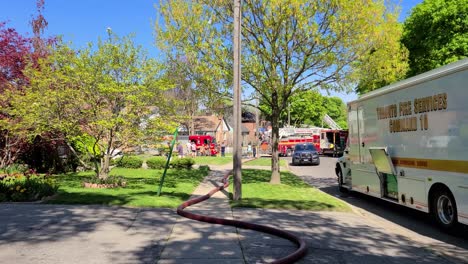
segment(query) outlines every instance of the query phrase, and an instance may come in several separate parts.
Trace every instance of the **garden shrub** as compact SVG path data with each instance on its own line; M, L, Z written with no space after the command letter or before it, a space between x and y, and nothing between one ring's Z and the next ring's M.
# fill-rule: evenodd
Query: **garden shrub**
M113 184L122 185L123 182L126 182L126 179L122 176L110 176L104 179L96 177L86 178L85 177L84 182L100 184Z
M15 173L2 178L0 181L0 201L12 201L16 202L27 201L32 201L39 200L45 197L50 196L56 193L58 189L57 183L51 178L47 176L41 176L34 174L30 175L26 175L18 173Z
M150 158L146 161L147 167L151 169L162 169L165 167L167 159L163 157L152 157L154 158Z
M128 168L132 168L137 169L142 167L143 161L142 159L136 156L124 156L121 158L116 159L115 164L117 167Z
M10 175L16 173L25 173L29 170L27 166L28 165L20 164L12 164L2 169L0 169L0 177L3 175Z
M171 166L176 169L189 169L191 168L194 163L195 165L195 160L191 158L178 158L176 159L172 159L171 162Z

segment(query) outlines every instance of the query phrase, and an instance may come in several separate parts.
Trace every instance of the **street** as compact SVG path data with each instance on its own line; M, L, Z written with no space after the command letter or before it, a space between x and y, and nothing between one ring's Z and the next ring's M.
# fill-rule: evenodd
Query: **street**
M357 212L364 215L372 221L380 222L386 228L390 228L411 239L424 244L438 253L443 254L449 254L455 256L462 263L468 261L468 226L461 226L459 232L455 235L445 233L438 229L430 220L429 215L424 213L401 206L355 192L345 193L340 193L338 189L336 176L334 171L336 158L326 157L321 157L321 164L318 166L292 166L290 157L285 157L289 165L289 169L308 183L331 195L348 203L354 206Z

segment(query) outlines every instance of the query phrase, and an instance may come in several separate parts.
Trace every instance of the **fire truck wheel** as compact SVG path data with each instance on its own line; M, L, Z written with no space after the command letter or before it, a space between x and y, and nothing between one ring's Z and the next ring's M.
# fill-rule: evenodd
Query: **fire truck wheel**
M453 230L456 228L458 220L457 219L457 210L455 201L450 191L446 188L441 188L437 190L432 196L431 203L431 212L437 224L443 229L449 231Z
M341 168L337 168L336 175L337 173L338 181L339 191L342 192L346 192L347 190L347 189L343 187L343 177L342 173Z

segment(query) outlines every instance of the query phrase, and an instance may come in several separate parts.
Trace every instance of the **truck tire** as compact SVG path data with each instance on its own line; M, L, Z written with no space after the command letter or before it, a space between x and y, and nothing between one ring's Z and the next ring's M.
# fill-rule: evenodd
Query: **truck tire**
M453 231L457 226L458 221L457 214L456 204L452 194L447 188L441 188L437 190L432 196L431 203L431 208L432 208L431 212L434 219L438 226L447 231Z
M343 187L343 177L341 168L337 167L336 172L338 179L338 183L339 191L343 193L348 191L347 189Z

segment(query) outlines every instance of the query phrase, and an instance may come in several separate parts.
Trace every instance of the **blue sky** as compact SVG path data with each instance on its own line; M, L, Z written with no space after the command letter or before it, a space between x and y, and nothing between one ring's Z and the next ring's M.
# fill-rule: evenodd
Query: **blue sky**
M49 24L45 35L62 35L65 41L71 41L74 47L83 47L89 42L96 42L98 38L107 36L106 30L109 26L116 33L121 36L133 33L135 34L135 42L141 45L153 56L157 56L158 52L154 44L153 27L152 23L156 20L155 0L45 0L45 6L44 15ZM36 14L36 0L0 0L0 21L8 21L7 27L15 28L19 33L32 35L29 23L33 14ZM402 8L400 20L403 21L413 7L423 0L392 0L395 2L399 2ZM339 94L334 93L330 94L341 97L346 102L353 100L358 97L354 94Z

